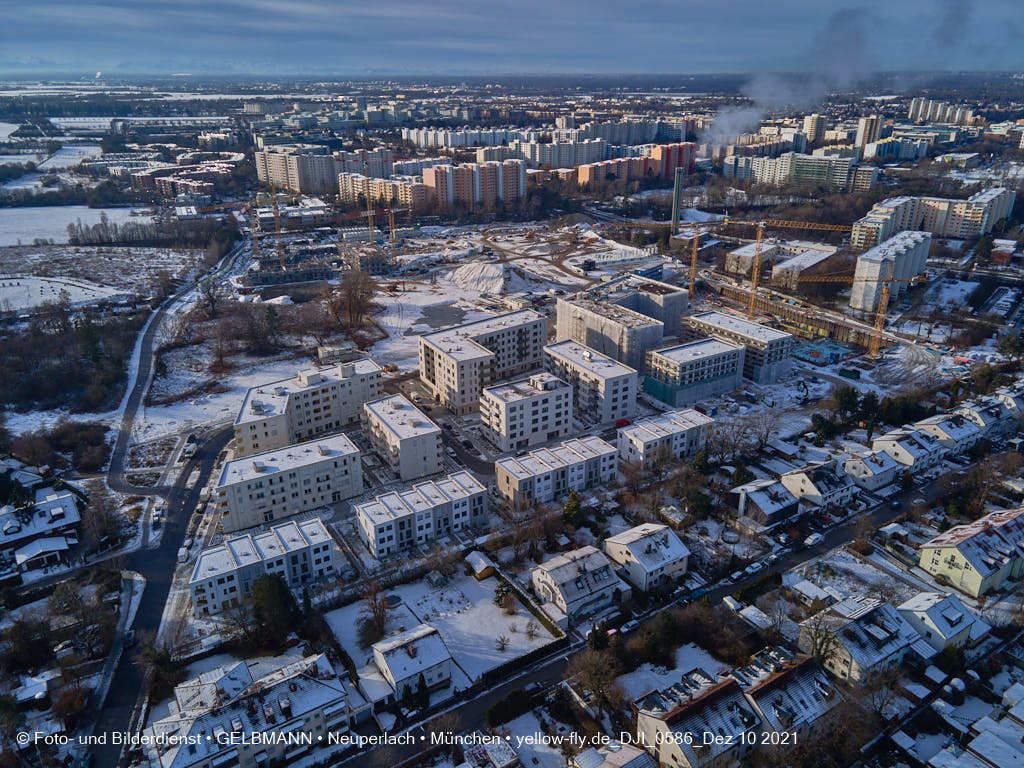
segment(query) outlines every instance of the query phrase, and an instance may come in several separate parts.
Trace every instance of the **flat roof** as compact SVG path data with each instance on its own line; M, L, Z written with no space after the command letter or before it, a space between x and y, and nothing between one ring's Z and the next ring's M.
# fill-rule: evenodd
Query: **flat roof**
M200 553L193 568L190 583L196 582L232 572L244 566L265 562L287 553L304 549L309 546L333 541L320 517L301 521L292 521L273 526L270 530L255 534L247 534L226 539L221 545L204 549Z
M490 386L483 389L482 392L504 403L512 403L545 395L569 389L569 385L551 373L543 372L531 375L528 379Z
M341 372L343 366L353 365L353 375L365 375L383 371L380 365L368 358L362 358L352 362L323 368L314 368L299 370L295 376L262 384L251 388L247 391L240 410L235 421L236 425L266 418L282 412L289 397L294 394L324 386L332 381L343 379ZM304 377L308 380L319 378L315 383L304 384L300 377Z
M446 354L457 359L470 359L487 356L494 354L475 339L500 331L505 330L547 319L533 310L527 309L504 314L457 326L452 327L421 336L421 341L434 347Z
M379 495L373 500L359 504L354 507L357 514L365 517L376 525L388 522L398 518L436 507L442 504L461 499L486 491L485 487L469 472L462 471L437 481L427 481L415 484L412 488Z
M300 443L226 462L223 467L218 483L218 488L253 479L257 477L266 476L342 456L358 455L360 451L345 434L336 435Z
M638 420L631 424L618 430L618 434L636 438L642 442L657 439L712 423L713 419L693 409L681 409Z
M544 347L544 352L569 364L582 369L593 375L603 379L615 378L638 373L634 369L573 340L565 340Z
M400 439L404 439L434 433L440 433L440 428L402 394L394 394L364 403L364 410L371 415L394 435Z
M717 328L761 341L771 341L792 338L792 334L750 321L739 316L712 311L691 315L689 319L702 322Z
M548 448L537 449L519 456L500 459L495 462L496 466L500 466L512 476L518 479L524 479L546 473L552 470L578 463L612 453L617 453L617 448L598 437L592 435L582 438L574 438Z
M700 339L672 347L653 351L652 354L658 355L674 362L685 363L712 356L730 353L742 348L741 346L713 338Z
M608 302L603 302L583 298L585 299L564 300L560 303L580 308L600 316L605 320L609 320L628 327L637 328L663 325L662 321L652 318L630 309Z

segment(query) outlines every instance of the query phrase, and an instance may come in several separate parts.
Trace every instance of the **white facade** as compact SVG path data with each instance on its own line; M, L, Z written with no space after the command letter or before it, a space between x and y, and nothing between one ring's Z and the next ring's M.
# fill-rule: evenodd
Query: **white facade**
M856 485L867 491L874 491L884 487L896 481L901 474L905 471L905 467L885 451L879 450L873 450L858 454L854 454L844 462L843 469Z
M963 648L987 634L990 628L986 623L973 615L955 595L939 592L921 592L898 606L897 610L910 625L937 651L942 651L948 648Z
M647 465L653 462L673 457L681 459L692 457L705 446L713 419L695 410L687 409L667 412L657 416L640 419L628 426L619 429L617 441L620 459L625 462L639 462Z
M457 531L486 524L487 501L486 488L468 472L459 472L437 481L425 481L405 490L381 494L374 499L354 506L355 517L362 539L374 557L381 558L415 546L421 546Z
M214 615L239 604L250 596L252 584L262 574L278 574L293 588L331 577L335 572L334 543L321 518L275 525L268 531L229 538L220 545L204 549L200 553L192 570L189 584L195 616Z
M621 568L627 580L635 587L645 592L658 588L665 588L678 582L686 573L690 552L674 532L665 525L646 523L605 539L603 546L606 555Z
M689 341L678 346L651 351L647 356L644 391L673 407L683 407L739 388L742 384L746 347L712 338Z
M278 448L317 437L358 421L364 403L382 394L381 378L382 370L373 360L363 359L331 368L302 370L293 378L271 382L249 389L234 424L234 456L238 458Z
M734 344L742 345L745 349L743 360L743 377L755 383L764 384L772 383L788 375L791 369L794 340L792 334L750 321L737 315L715 312L706 312L689 316L686 321L696 332Z
M934 436L951 455L960 455L971 449L981 438L983 434L982 428L961 414L941 414L914 423L915 427Z
M869 312L876 310L886 279L893 278L894 282L889 283L891 299L897 297L908 283L902 282L923 274L931 243L931 235L926 232L909 230L901 232L858 256L849 303L851 309Z
M550 373L543 372L532 375L526 380L483 388L480 398L480 411L481 423L489 440L501 451L521 450L565 437L572 432L572 387Z
M531 579L534 591L543 602L552 604L573 623L611 607L630 595L632 591L616 576L614 568L605 554L590 545L579 549L559 554L541 563L533 569Z
M618 462L618 452L616 448L595 435L578 439L570 439L558 445L536 450L524 455L501 459L495 462L497 492L515 504L540 504L559 499L573 491L580 492L595 486L609 483L614 480Z
M872 449L884 451L901 464L912 469L916 472L926 471L938 465L946 455L946 449L935 435L917 427L903 427L876 438L872 442Z
M374 662L387 682L392 686L396 700L402 698L407 687L413 694L418 690L419 676L423 676L427 690L434 690L445 687L451 683L452 658L442 638L435 628L424 623L417 627L377 642L372 647Z
M547 341L547 318L532 310L523 310L421 336L419 340L419 377L439 402L450 410L461 415L476 410L481 390L492 383L534 370L541 365L543 348Z
M639 387L639 374L635 369L590 349L576 341L566 340L545 347L545 369L572 387L574 413L577 419L591 423L602 424L633 417L636 412L636 399Z
M396 394L365 403L363 417L366 434L377 454L401 480L409 480L441 472L443 468L441 429L409 401L404 395Z
M849 504L859 491L858 486L844 473L837 470L835 460L807 465L803 468L784 473L780 477L780 481L789 492L801 500L826 509L835 509Z
M346 435L337 435L225 462L216 488L215 497L224 532L231 532L267 523L353 497L363 492L363 479L359 451Z

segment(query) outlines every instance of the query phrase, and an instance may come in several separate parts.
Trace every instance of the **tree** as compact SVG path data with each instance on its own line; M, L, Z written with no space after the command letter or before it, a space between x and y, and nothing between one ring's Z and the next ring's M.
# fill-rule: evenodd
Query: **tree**
M82 526L86 541L95 548L110 544L120 536L121 521L116 500L102 481L92 481L87 484L88 504L82 514Z
M582 686L593 694L602 712L611 713L622 699L622 694L615 681L620 669L617 658L608 650L597 650L587 649L576 655L571 662L567 670L567 678L574 679Z
M504 635L501 635L496 638L495 643L496 649L500 652L504 652L509 647L510 641L508 637Z
M563 509L563 519L566 524L575 527L582 525L584 519L581 503L575 491L571 491Z
M148 688L151 698L158 700L168 697L173 691L174 686L181 682L183 675L183 670L180 664L174 660L169 647L165 644L158 644L153 633L146 632L138 639L134 661L141 670L148 681Z
M25 723L25 718L23 713L21 712L13 695L4 695L0 697L0 733L8 743L13 743L16 736L23 728Z
M211 277L207 277L199 283L199 294L202 302L205 308L205 313L208 319L213 319L217 317L218 309L222 294L221 283Z
M423 673L421 672L418 678L417 685L416 698L417 708L424 709L429 706L430 700L430 694Z
M64 688L57 693L51 708L54 715L63 722L67 730L72 730L77 726L79 719L86 708L88 700L88 689L76 686Z
M847 385L841 385L836 387L833 393L833 398L835 402L836 413L845 421L852 417L855 414L859 412L859 396L857 391L854 387Z
M360 623L359 632L361 646L368 647L385 635L390 607L379 581L373 580L368 586L363 598L363 606L360 613Z
M535 621L531 619L527 623L525 627L525 633L528 638L532 640L537 636L538 631L538 627Z
M504 615L513 616L516 614L517 602L515 595L510 592L502 597L502 605L501 605Z
M827 619L827 610L818 612L811 620L802 627L802 631L806 634L810 647L810 654L819 664L824 666L835 654L839 646L838 638L829 625Z
M267 645L273 647L282 647L288 635L295 628L298 612L295 600L286 581L278 574L267 573L258 577L252 584L252 599L254 615Z
M1015 362L1020 362L1024 354L1024 341L1019 333L1011 332L1001 337L997 345L997 351L1005 357Z

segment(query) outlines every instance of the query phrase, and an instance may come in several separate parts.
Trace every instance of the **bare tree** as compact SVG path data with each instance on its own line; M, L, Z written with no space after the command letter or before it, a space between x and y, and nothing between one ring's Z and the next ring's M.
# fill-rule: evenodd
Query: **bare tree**
M363 598L363 606L360 614L362 622L372 629L372 633L378 638L383 637L386 632L390 607L379 580L372 580L368 586Z
M566 674L568 678L572 678L594 695L601 710L608 713L614 710L615 703L621 700L622 692L617 688L616 678L619 672L618 660L610 651L587 649L577 654L570 663Z
M762 450L776 437L779 418L778 410L763 408L748 417L749 425L749 430L754 440L757 450Z
M207 277L198 284L200 298L205 308L206 315L209 319L213 319L217 317L219 307L222 296L222 291L221 284L216 280L211 277Z
M805 636L810 647L809 651L811 655L819 664L824 665L833 658L839 647L838 637L829 625L827 618L827 611L820 611L808 622L801 627L801 633Z

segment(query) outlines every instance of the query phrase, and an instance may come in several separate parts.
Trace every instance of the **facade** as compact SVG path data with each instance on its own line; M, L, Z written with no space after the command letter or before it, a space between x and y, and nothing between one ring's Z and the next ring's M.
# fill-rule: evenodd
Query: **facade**
M884 283L891 278L895 281L889 283L890 297L895 299L908 284L903 282L924 274L927 259L931 244L931 235L926 232L907 230L902 231L858 256L849 303L851 309L869 312L876 310L881 295Z
M911 426L891 431L872 440L872 450L885 452L902 465L916 472L922 472L938 466L947 454L947 450L935 435L925 430Z
M954 526L919 547L919 567L965 594L975 598L1002 587L1008 580L1019 580L1024 574L1024 508L992 512L971 523Z
M417 691L421 674L427 689L431 691L447 687L451 682L452 657L440 635L435 628L423 623L419 626L377 642L372 647L374 661L383 676L393 689L396 700L401 700L407 688L412 694Z
M636 412L636 401L639 385L639 376L636 370L628 366L572 340L567 340L544 347L545 370L571 385L574 416L581 421L597 424L602 424L632 418Z
M646 523L605 539L603 549L608 558L617 565L623 575L633 587L645 593L655 589L664 589L679 582L686 573L690 552L674 532L665 525Z
M441 480L420 482L405 490L388 492L370 501L354 505L354 513L360 534L371 553L378 559L417 546L421 547L437 539L467 528L484 526L487 521L487 489L468 472L457 472Z
M486 429L485 435L501 451L521 450L565 437L572 432L573 392L570 386L550 373L542 372L532 375L526 380L486 387L481 391L480 404L481 425Z
M898 232L906 230L921 230L936 236L966 239L990 233L995 224L1009 215L1015 202L1015 191L995 187L976 193L966 200L928 197L894 197L877 204L863 217L853 224L850 243L852 248L868 248L883 242Z
M249 389L234 423L233 456L239 458L312 439L359 421L363 404L382 395L381 367L370 359L362 359L332 368L302 370L293 378L271 382Z
M844 462L843 470L857 486L867 491L872 492L889 485L897 480L907 468L884 450L873 450L858 454L854 454Z
M257 150L254 156L259 181L267 186L299 193L335 193L338 188L338 174L343 173L363 173L368 171L369 176L380 178L390 176L392 167L392 152L387 149L332 154L329 148L323 145L303 144L276 144Z
M881 126L881 119L877 114L858 118L857 130L855 140L855 146L863 148L868 144L874 143L878 140Z
M609 356L636 370L643 369L647 352L662 343L666 330L665 322L629 308L606 302L589 299L565 299L559 298L556 308L556 341L572 340L601 354Z
M441 429L418 409L402 393L383 397L364 404L363 418L365 433L375 452L399 479L406 480L414 479L441 472L443 467Z
M986 623L972 614L955 595L939 592L922 592L903 603L897 609L906 621L934 648L940 652L949 648L965 648L980 640L989 632L990 628Z
M782 483L776 479L760 479L732 488L727 498L727 503L733 508L744 527L751 529L764 530L783 523L797 515L799 511L799 499ZM747 520L752 521L753 525L744 522Z
M250 596L253 582L263 574L278 574L294 589L333 576L335 570L334 543L321 518L312 519L275 525L265 532L228 538L220 545L201 550L192 571L189 583L195 617L217 614L239 605Z
M495 462L497 492L517 507L547 503L573 492L581 492L592 487L609 483L614 479L618 461L618 449L594 435L579 439L570 439L556 446L535 450L527 454L501 459Z
M981 439L983 432L982 428L961 414L941 414L916 422L913 426L934 436L950 455L960 455L968 451Z
M644 383L645 392L675 408L698 403L708 398L738 389L742 384L746 347L714 338L705 338L666 348L651 351L647 355Z
M685 321L695 334L712 337L734 344L742 345L745 349L743 357L743 377L757 384L773 383L788 375L791 369L794 340L792 334L747 320L739 316L717 312L706 312L689 316Z
M670 458L684 459L692 457L704 447L713 422L711 418L693 409L666 412L657 416L640 419L618 430L617 442L620 459L624 462L638 462L646 466Z
M356 496L363 492L363 478L359 451L347 436L339 434L233 460L224 463L215 491L217 508L221 515L221 526L225 533L264 524Z
M911 651L925 660L934 656L935 651L893 606L878 599L862 595L848 598L825 609L822 616L815 615L800 624L799 646L804 652L812 653L815 648L826 644L831 646L831 651L823 661L824 667L837 678L859 683L873 670L900 663ZM823 643L819 635L830 634L835 638L831 643Z
M541 366L542 352L548 336L547 318L532 310L523 310L421 336L419 340L419 365L420 379L442 405L461 416L476 409L482 389L494 382L529 372Z
M826 126L826 116L816 113L804 116L803 123L803 131L806 136L809 143L821 141L824 137Z
M847 506L860 490L845 473L838 471L835 459L829 461L813 463L801 468L780 475L780 482L789 492L802 501L824 509L835 509Z
M60 561L71 546L78 543L78 530L81 520L75 495L68 491L59 492L51 488L43 488L38 490L34 503L21 507L7 505L0 508L0 558L14 561L19 570L23 571Z
M853 157L843 157L836 155L811 155L788 152L778 157L733 155L723 160L723 175L743 179L753 179L759 183L772 186L794 185L808 187L823 187L836 190L849 190L855 182L857 166ZM876 174L872 174L871 179L876 178Z
M578 549L559 554L537 565L532 572L531 581L534 591L544 604L550 603L557 608L557 612L567 617L570 623L576 623L586 617L600 612L617 604L630 595L630 589L616 576L614 568L605 554L590 545Z

